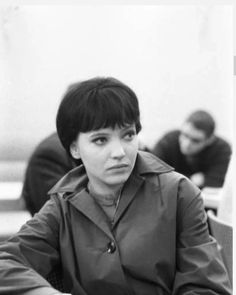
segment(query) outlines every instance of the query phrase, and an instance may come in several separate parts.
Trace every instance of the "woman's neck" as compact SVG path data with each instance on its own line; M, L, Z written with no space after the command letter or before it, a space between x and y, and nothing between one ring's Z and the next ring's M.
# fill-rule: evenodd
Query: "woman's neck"
M119 196L123 187L123 184L122 184L118 186L104 187L106 186L99 186L95 185L89 181L88 184L88 188L89 192L90 192L94 195L100 196L98 195L106 196L110 196L110 198L112 198L117 199Z

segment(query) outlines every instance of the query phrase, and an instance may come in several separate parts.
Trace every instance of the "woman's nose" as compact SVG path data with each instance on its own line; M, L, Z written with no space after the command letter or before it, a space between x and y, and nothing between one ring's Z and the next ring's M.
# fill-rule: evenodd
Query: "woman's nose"
M116 141L112 146L111 154L113 158L122 158L126 155L125 154L124 148L121 142L120 141Z

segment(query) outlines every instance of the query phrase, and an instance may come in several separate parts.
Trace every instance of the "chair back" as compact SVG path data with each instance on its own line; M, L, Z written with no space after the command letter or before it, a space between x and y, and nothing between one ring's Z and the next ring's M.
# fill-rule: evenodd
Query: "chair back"
M216 239L219 244L221 248L222 257L228 272L229 277L232 284L232 271L233 255L232 250L233 234L233 230L232 225L229 224L223 221L216 216L213 211L209 210L210 211L207 211L210 234Z

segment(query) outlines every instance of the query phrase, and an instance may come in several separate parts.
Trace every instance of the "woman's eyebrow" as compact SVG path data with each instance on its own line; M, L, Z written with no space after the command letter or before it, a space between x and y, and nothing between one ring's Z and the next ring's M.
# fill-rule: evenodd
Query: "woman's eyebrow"
M95 131L88 136L90 137L101 136L105 136L109 135L109 131Z

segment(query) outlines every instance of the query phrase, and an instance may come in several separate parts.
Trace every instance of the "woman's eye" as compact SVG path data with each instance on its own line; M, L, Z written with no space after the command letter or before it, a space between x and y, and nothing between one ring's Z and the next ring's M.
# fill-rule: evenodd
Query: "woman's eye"
M136 133L135 131L129 131L131 132L127 132L125 135L125 139L130 140L131 140L135 137Z
M106 143L107 141L108 140L104 137L98 137L100 138L95 138L93 141L94 143L98 145L102 145Z

